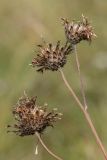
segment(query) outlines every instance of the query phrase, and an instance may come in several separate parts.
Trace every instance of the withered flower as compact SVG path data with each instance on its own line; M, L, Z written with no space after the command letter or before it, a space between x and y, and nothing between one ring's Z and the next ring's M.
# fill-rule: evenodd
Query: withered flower
M39 49L39 53L37 55L32 61L32 66L34 67L36 66L40 68L36 71L40 71L43 72L45 70L49 70L56 71L61 67L63 67L66 63L66 57L70 52L71 50L72 52L72 46L67 43L63 46L60 46L60 42L59 40L55 46L50 43L48 44L45 43L44 45L38 45Z
M57 121L59 119L61 119L61 113L57 113L56 109L54 109L50 112L47 111L47 107L46 103L44 106L38 106L36 103L36 98L30 98L26 95L25 95L19 99L16 105L13 109L13 115L16 121L16 122L13 126L9 125L8 126L11 130L7 131L9 132L13 132L20 136L26 136L35 134L37 132L41 134L42 134L45 129L49 126L52 126L53 128L53 123Z
M65 30L65 34L68 41L73 45L75 45L81 41L84 40L91 42L93 36L94 37L96 36L94 32L93 33L93 29L92 27L88 21L88 19L82 15L82 20L78 22L74 21L70 22L66 19L62 18L63 23Z

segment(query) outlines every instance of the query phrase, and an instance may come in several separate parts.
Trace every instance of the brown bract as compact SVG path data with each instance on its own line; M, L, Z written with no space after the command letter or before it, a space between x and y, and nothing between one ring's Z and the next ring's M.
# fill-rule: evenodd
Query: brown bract
M68 41L73 45L75 45L81 41L84 40L91 42L93 36L94 37L96 36L94 32L93 33L93 29L92 27L88 21L88 19L82 15L82 20L78 22L74 21L70 22L66 19L62 18L63 23L65 31L65 34Z
M13 126L9 125L8 126L11 130L7 131L9 132L13 132L20 136L26 136L35 134L37 132L41 134L44 130L45 129L49 126L53 126L53 123L57 121L59 119L61 119L61 113L57 113L54 108L51 112L49 112L47 111L47 107L45 104L43 107L36 104L36 98L30 98L26 95L25 95L19 99L17 104L16 105L13 109L13 115L16 121L16 122Z
M63 67L66 63L66 57L70 52L71 50L72 52L72 46L67 43L63 46L60 45L60 41L59 40L55 46L51 44L52 43L42 45L38 45L39 49L39 52L35 58L33 58L32 62L32 66L34 67L36 66L40 68L36 71L40 71L43 72L45 70L49 70L56 71L61 67Z

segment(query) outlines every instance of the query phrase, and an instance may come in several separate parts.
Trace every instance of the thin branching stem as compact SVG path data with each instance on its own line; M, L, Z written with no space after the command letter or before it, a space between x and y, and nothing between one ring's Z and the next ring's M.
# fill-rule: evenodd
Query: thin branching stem
M64 82L64 83L68 89L75 100L83 113L85 117L86 121L87 121L90 128L91 129L94 136L98 145L102 152L105 158L105 160L107 160L107 153L100 139L94 126L90 116L88 112L85 108L83 104L82 106L82 104L77 96L72 88L69 84L62 70L60 68L59 72L60 71L62 78Z
M40 134L36 132L36 136L37 136L39 141L46 151L52 156L56 159L59 160L64 160L55 154L48 148L47 147L44 143L40 136Z
M87 106L86 97L84 89L83 80L81 75L80 66L78 55L76 47L76 44L74 47L75 56L77 68L80 81L80 85L81 93L83 98L83 102L86 110L88 107Z

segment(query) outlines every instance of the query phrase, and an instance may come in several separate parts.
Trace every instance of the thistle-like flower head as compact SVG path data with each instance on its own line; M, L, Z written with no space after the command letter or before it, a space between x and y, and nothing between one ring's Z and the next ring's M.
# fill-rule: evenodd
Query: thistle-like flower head
M53 123L57 121L59 119L61 119L61 113L56 113L58 112L54 109L50 112L47 111L47 107L46 103L42 108L42 106L38 106L36 103L36 98L30 98L26 95L25 95L19 99L16 105L13 109L13 115L16 121L16 122L13 126L9 125L7 126L12 129L7 132L13 132L20 136L26 136L35 134L37 132L41 134L48 126L53 126Z
M40 68L36 71L40 71L43 72L45 70L49 70L56 71L61 67L63 67L66 63L66 57L70 52L71 50L72 52L72 48L70 44L69 46L67 42L64 46L60 46L60 42L59 40L55 46L50 43L48 44L45 43L44 45L38 45L39 49L39 52L35 58L33 58L32 62L32 66L34 67L36 66Z
M66 19L62 18L63 23L65 31L65 34L68 41L73 45L75 45L79 43L80 41L85 40L91 42L93 36L94 37L96 36L94 32L93 33L93 29L92 27L88 21L88 19L82 15L82 21L77 22L75 21L70 22Z

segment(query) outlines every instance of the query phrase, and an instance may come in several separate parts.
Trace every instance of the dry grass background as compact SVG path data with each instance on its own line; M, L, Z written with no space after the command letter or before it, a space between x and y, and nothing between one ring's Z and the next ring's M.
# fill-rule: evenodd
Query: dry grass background
M28 65L35 53L36 45L41 42L41 36L45 37L46 41L56 42L58 40L62 40L62 44L65 39L62 26L61 25L60 17L66 17L70 19L79 19L82 13L90 19L95 29L95 31L98 37L93 41L91 45L84 43L79 44L78 49L82 72L86 88L86 94L90 113L102 140L107 148L107 123L106 125L107 117L107 28L107 0L74 0L53 0L11 0L9 1L5 0L0 0L0 160L26 160L33 159L31 160L53 159L39 145L39 155L35 157L34 153L36 144L36 137L30 137L20 138L13 134L6 134L6 126L13 121L11 114L11 110L18 98L22 95L24 90L30 95L38 95L38 104L48 103L50 107L59 107L59 110L64 113L62 121L58 122L54 129L49 128L44 136L44 139L48 146L56 153L60 155L65 159L82 160L88 159L95 160L95 159L99 160L103 159L101 154L89 129L88 128L83 116L80 111L76 106L73 100L69 97L69 93L65 87L58 72L47 72L43 75L38 73ZM76 67L74 59L72 55L64 69L64 71L70 82L74 87L78 95L80 94L78 76L76 72Z

